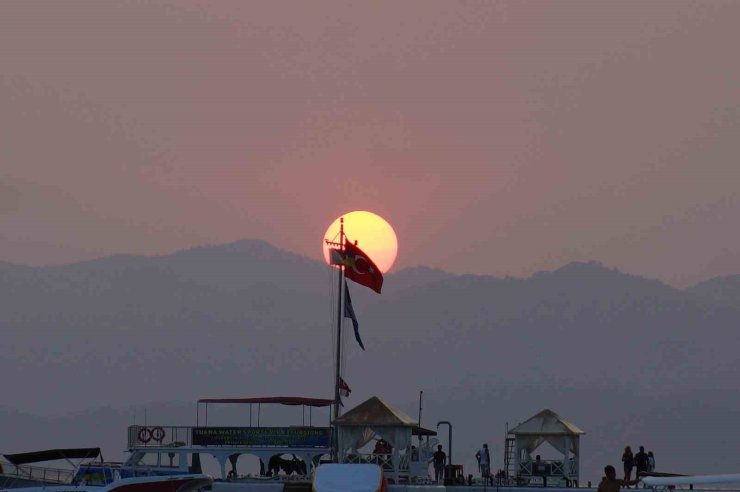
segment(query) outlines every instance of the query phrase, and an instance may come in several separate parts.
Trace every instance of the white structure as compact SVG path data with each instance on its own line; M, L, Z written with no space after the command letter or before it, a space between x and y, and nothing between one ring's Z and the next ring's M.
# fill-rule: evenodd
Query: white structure
M432 454L429 436L436 436L436 432L420 427L417 421L377 397L372 397L335 420L338 430L338 443L340 463L373 463L382 467L388 476L396 483L406 481L413 482L417 479L428 478L428 462ZM360 453L359 450L376 438L381 438L391 445L391 453ZM412 436L419 436L419 449L412 443ZM426 437L426 444L421 441L421 437Z
M348 491L361 492L374 492L385 490L383 471L378 465L372 464L340 464L330 463L318 467L312 484L312 490L316 492L344 492Z
M147 470L153 474L201 473L201 456L211 455L217 461L220 469L221 481L231 481L252 478L238 473L237 465L241 455L254 455L261 461L259 476L284 476L296 475L308 479L320 462L322 456L329 456L331 452L330 442L331 432L330 426L313 426L312 408L329 408L334 400L298 397L262 397L258 398L208 398L197 400L196 426L128 426L128 456L123 466L124 469ZM228 404L249 405L249 426L213 426L208 424L208 405ZM279 405L301 407L302 424L279 427L264 427L260 425L261 405ZM257 415L253 422L252 406L257 406ZM306 422L306 408L309 418ZM286 460L283 456L292 457ZM205 411L201 413L201 405Z
M579 478L579 438L584 432L549 409L545 409L508 432L515 437L515 466L517 483L526 484L536 478L542 479L546 486L577 486ZM563 455L562 459L554 460L535 460L532 456L539 447L546 442Z

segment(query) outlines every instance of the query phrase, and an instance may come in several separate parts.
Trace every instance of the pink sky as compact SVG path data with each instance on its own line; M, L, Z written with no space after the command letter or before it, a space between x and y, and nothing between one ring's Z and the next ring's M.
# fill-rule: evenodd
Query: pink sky
M576 260L598 260L613 267L683 286L718 275L740 273L740 72L736 51L740 43L740 1L542 1L232 2L118 2L5 0L0 3L0 261L31 264L62 263L118 252L154 254L205 243L260 237L282 248L321 260L321 234L340 213L365 209L383 215L397 230L400 250L395 269L422 264L451 271L520 276Z

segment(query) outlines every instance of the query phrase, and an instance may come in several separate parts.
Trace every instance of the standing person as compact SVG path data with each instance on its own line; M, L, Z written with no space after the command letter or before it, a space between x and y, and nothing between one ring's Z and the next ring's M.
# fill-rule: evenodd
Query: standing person
M644 446L639 446L639 452L634 455L634 460L636 467L636 474L635 479L641 479L641 473L646 473L648 470L649 459L647 455L644 450Z
M622 460L624 465L624 482L630 482L631 478L632 469L634 465L634 458L630 446L626 446L624 452L622 456Z
M608 464L604 469L605 476L599 485L597 492L619 492L621 486L629 487L629 485L637 484L637 480L633 481L621 480L616 478L616 471L614 467Z
M434 467L435 473L435 479L438 483L440 479L444 480L444 469L446 462L446 454L442 450L442 445L437 445L437 451L433 453L432 459Z
M482 478L486 479L490 478L490 468L491 462L490 455L488 447L486 443L484 443L482 448L477 452L475 456L478 462Z
M654 455L652 451L647 452L648 458L648 472L652 473L653 472L655 471L655 460Z

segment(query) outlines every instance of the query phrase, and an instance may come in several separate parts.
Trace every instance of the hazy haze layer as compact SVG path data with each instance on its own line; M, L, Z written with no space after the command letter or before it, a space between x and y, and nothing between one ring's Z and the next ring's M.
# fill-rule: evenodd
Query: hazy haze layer
M341 212L369 209L387 218L397 229L400 247L397 268L423 264L458 273L526 275L573 261L595 260L683 287L719 275L740 271L740 138L740 64L735 62L740 41L740 3L735 1L557 2L295 2L189 1L0 1L0 259L17 263L56 264L119 252L162 253L183 247L254 236L312 258L320 258L320 234Z

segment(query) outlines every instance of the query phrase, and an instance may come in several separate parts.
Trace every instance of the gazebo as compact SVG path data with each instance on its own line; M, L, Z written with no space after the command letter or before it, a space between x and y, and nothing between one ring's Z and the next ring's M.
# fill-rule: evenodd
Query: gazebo
M422 477L426 478L428 474L428 461L432 452L429 445L429 436L436 436L436 432L420 427L417 421L379 398L374 396L334 420L338 431L338 456L341 463L375 463L382 467L395 483L406 479L410 481ZM359 450L373 440L377 435L390 445L390 452L386 451L360 454ZM426 437L426 445L416 449L412 445L412 436Z
M577 486L579 478L579 437L586 433L551 410L544 409L529 419L510 430L509 434L514 436L515 444L515 462L516 478L518 483L527 483L537 477L543 479L543 485L547 486L548 481L553 485ZM562 454L562 459L552 460L538 460L532 458L533 452L545 442L549 443L552 447Z

